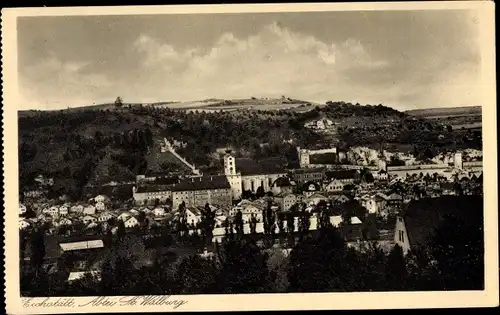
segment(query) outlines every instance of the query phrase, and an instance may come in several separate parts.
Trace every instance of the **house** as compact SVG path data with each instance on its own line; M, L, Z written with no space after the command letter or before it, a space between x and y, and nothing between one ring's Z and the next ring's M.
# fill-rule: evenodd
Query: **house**
M295 169L291 174L293 180L297 182L302 183L309 181L318 182L323 180L325 175L325 169L323 168L303 168L299 169Z
M343 182L339 180L333 180L325 186L325 191L330 192L338 192L343 191L344 187L344 182Z
M60 216L64 216L68 214L69 210L67 205L62 205L64 206L59 207L59 214Z
M127 228L131 228L139 226L139 221L134 217L129 217L124 223L125 227Z
M106 210L106 204L105 206L104 202L97 202L95 206L95 209L98 211L102 211Z
M387 201L388 204L391 205L398 205L402 203L403 199L401 195L394 193L390 195L389 194Z
M90 215L86 215L82 218L82 222L87 225L88 224L93 222L97 222L99 220L94 216Z
M50 208L46 208L42 210L42 213L47 214L53 217L54 217L58 216L59 212L59 208L56 206L51 206Z
M187 207L186 210L186 215L187 223L191 224L195 224L195 225L201 222L201 213L197 208L191 207Z
M177 177L172 178L164 179L161 184L154 184L142 185L137 188L133 187L133 197L135 201L136 205L152 204L157 202L162 204L167 202L168 200L172 198L172 190L173 184L178 183L179 179Z
M62 218L59 222L59 226L68 226L73 224L71 223L73 223L71 219L67 218Z
M161 217L159 216L164 216L165 214L165 210L162 208L155 208L153 211L154 216Z
M85 206L83 210L83 214L90 215L94 215L96 211L96 208L92 205L87 205L89 206Z
M383 181L388 180L388 172L383 169L377 172L373 173L374 179L380 180Z
M111 219L115 217L114 216L112 213L108 212L105 212L101 213L98 217L98 221L101 222L106 222Z
M97 203L102 203L106 201L107 199L107 197L103 195L97 195L99 196L94 197L94 201Z
M70 213L80 214L83 213L84 209L85 208L81 205L75 205L71 207L69 211L70 211Z
M27 211L27 210L26 206L20 203L19 206L19 215L22 215L26 213Z
M378 205L376 201L376 196L371 196L367 198L363 198L360 203L361 203L362 206L366 208L369 213L378 213L379 209L378 210Z
M20 219L19 222L19 229L21 229L21 230L29 228L31 225L29 221L22 219Z
M327 202L328 200L328 198L318 193L316 193L307 198L307 204L310 205L317 205L320 201L324 201Z
M278 177L280 178L276 179L272 185L271 190L273 194L287 193L291 193L293 189L293 186L291 180L286 177Z
M336 195L331 197L331 200L336 204L342 204L347 202L351 199L350 198L343 194L341 195Z
M326 171L325 174L326 178L331 181L333 180L337 180L344 183L352 183L358 179L360 174L359 170L354 169L352 170L346 170Z
M288 211L293 205L297 203L297 198L295 194L290 193L287 193L283 194L279 194L275 196L274 197L275 202L279 205L281 210L284 211Z
M127 212L124 212L120 214L117 218L117 220L120 220L124 222L129 219L132 215L131 214Z
M230 184L226 176L204 176L188 178L179 182L179 183L173 185L172 190L172 203L173 209L176 209L184 202L186 206L191 206L193 207L200 206L204 207L206 203L222 206L227 205L232 205L232 192Z
M316 183L311 181L306 183L302 186L303 193L306 198L307 198L322 190L321 189L320 186Z
M140 212L139 211L135 209L132 209L128 211L132 216L139 215Z

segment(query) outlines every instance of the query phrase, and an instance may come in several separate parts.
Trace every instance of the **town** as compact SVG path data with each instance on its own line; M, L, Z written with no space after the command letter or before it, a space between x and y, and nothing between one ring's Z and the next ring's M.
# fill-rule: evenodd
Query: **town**
M409 154L372 150L361 147L342 150L335 147L320 149L295 148L300 168L286 169L275 164L235 157L229 149L220 149L219 154L223 167L215 174L204 174L176 153L172 139L157 142L161 154L173 153L180 162L188 166L185 174L153 173L136 175L136 182L126 184L130 198L126 198L110 189L108 194L98 194L84 202L70 202L64 198L48 199L43 190L53 185L53 180L40 175L35 180L38 187L25 192L19 207L19 226L21 242L21 264L34 266L50 275L63 274L63 282L70 284L80 281L89 275L101 279L104 261L116 252L108 250L117 246L115 240L126 240L127 251L132 251L134 268L140 269L165 261L179 261L193 255L210 261L218 257L221 245L230 238L250 238L261 251L276 250L286 259L297 244L327 226L337 229L348 247L362 253L377 247L388 255L397 245L403 256L425 246L438 221L464 198L482 197L482 151L468 149L448 153L434 158L432 163L419 161ZM446 206L433 210L444 213L429 219L416 204L435 200ZM29 246L29 242L44 242L43 252L36 254L37 247ZM395 159L399 160L398 166L392 166Z

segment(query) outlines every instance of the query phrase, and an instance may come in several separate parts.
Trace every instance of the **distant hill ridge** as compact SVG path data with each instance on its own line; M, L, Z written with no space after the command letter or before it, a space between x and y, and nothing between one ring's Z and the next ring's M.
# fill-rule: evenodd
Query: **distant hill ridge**
M432 116L439 116L462 115L481 115L482 111L482 106L464 106L462 107L436 108L430 108L410 110L405 111L406 114L413 116L427 117Z

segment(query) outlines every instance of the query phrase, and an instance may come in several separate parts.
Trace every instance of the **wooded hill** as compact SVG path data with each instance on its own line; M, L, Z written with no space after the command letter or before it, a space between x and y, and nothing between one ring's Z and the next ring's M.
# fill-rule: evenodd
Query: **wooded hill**
M291 110L257 110L241 109L229 112L197 112L147 106L124 106L102 110L85 109L78 111L72 110L19 112L19 148L20 190L25 189L31 185L35 176L41 174L55 178L54 195L66 193L75 198L80 198L82 189L87 184L97 185L113 181L134 181L135 175L150 171L171 171L175 169L174 161L162 163L149 163L151 154L157 154L158 143L165 137L186 143L185 147L177 149L178 153L206 173L216 173L222 171L221 161L215 157L216 148L235 147L237 156L258 159L270 157L282 157L288 161L287 167L297 167L296 147L334 146L345 147L362 145L378 148L383 143L386 149L392 147L421 154L431 155L443 150L459 147L481 147L481 142L479 137L467 137L461 133L438 123L410 116L385 106L355 105L342 102L328 102L326 106L317 107L304 113ZM336 123L337 133L333 140L304 127L304 122L327 116Z

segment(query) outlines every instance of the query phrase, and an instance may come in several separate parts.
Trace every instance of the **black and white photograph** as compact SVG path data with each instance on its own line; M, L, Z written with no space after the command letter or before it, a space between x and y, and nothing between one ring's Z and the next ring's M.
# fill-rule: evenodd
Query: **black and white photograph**
M90 14L18 16L16 20L18 98L15 111L17 161L3 167L17 168L18 188L18 249L20 297L76 297L147 296L153 304L156 296L173 296L306 293L452 291L485 291L485 189L484 175L496 186L496 174L484 171L486 97L481 32L488 26L476 9L289 11L283 11L179 14L163 13Z

